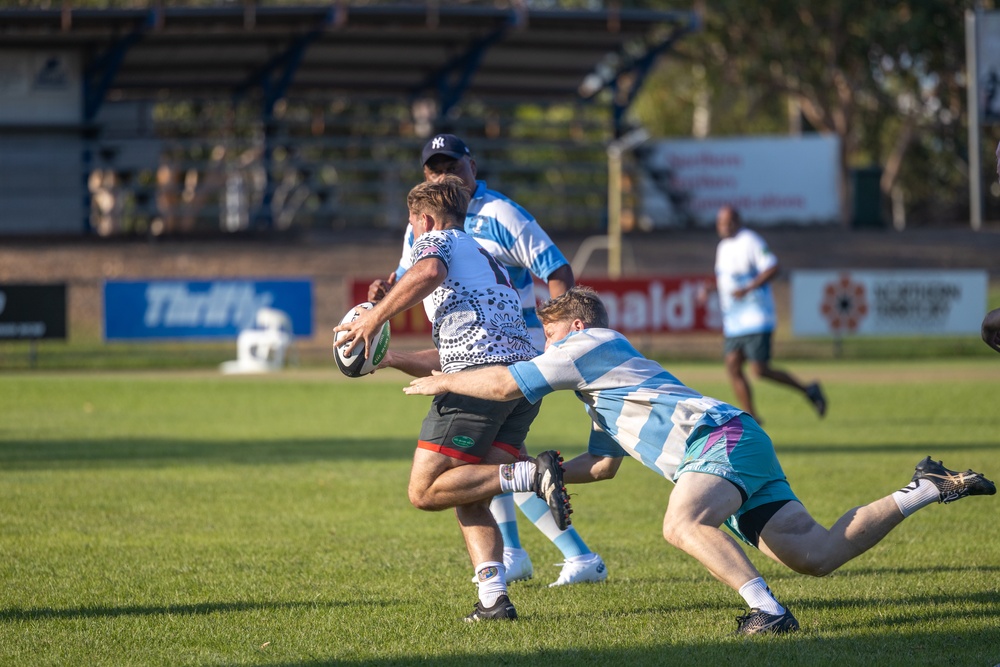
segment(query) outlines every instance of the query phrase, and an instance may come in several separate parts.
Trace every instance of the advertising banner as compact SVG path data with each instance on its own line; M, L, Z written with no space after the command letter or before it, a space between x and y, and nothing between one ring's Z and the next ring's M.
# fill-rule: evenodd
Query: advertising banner
M804 224L830 223L839 220L839 141L836 137L815 135L796 137L756 137L721 139L660 141L652 145L641 164L640 188L642 203L640 225L647 229L680 226L713 227L717 210L727 204L739 209L746 223L762 226L785 223Z
M294 336L312 337L313 327L312 282L307 280L220 279L204 281L172 280L128 281L107 281L104 286L104 330L106 340L185 339L235 339L241 330L253 327L256 314L260 308L269 307L285 312L290 317Z
M66 339L66 284L31 285L26 284L0 284L0 340Z
M706 283L714 285L715 279L712 275L697 276L682 276L631 278L617 280L603 279L588 279L580 281L597 290L608 311L611 328L625 333L689 333L721 331L722 323L716 294L712 291L705 306L699 305L697 296L702 285Z
M82 83L81 54L74 51L37 51L26 49L0 49L0 99L4 100L0 107L0 123L29 124L57 123L76 124L82 121Z
M799 336L831 336L962 335L978 335L983 317L986 311L988 277L985 271L912 270L904 271L807 271L792 271L791 278L792 333Z
M698 291L703 283L714 284L714 276L710 275L691 276L648 277L617 280L587 278L580 281L598 291L608 311L611 327L625 333L684 333L721 331L721 317L714 292L704 306L698 304ZM418 306L392 319L391 325L393 335L412 334L430 334L430 327L422 306ZM351 289L351 304L365 302L370 280L354 280Z

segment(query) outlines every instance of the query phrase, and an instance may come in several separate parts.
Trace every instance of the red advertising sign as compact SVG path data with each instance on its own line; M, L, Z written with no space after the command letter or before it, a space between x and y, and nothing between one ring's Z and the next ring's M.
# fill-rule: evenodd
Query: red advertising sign
M714 285L714 276L672 276L660 277L631 278L616 280L602 279L584 279L580 281L598 291L609 313L610 327L625 333L688 333L721 331L721 317L715 292L710 292L707 302L703 305L699 303L698 294L704 284Z
M430 336L431 328L422 305L417 305L392 319L390 324L392 335L421 334ZM349 302L354 305L367 301L368 288L375 279L363 280L354 279L351 284L351 296Z
M704 283L714 284L714 275L629 278L617 280L587 278L580 281L598 291L608 310L611 328L627 333L700 333L721 331L721 319L716 295L713 291L704 305L699 304L698 293ZM391 323L393 335L418 334L428 335L431 329L421 305L397 316ZM353 280L351 288L351 303L360 303L366 300L370 280ZM540 286L539 293L546 294L544 286Z

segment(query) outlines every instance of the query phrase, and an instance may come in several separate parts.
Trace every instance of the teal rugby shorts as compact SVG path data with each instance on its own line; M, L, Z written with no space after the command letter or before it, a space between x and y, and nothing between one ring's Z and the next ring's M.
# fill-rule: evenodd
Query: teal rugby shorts
M771 439L750 415L744 414L730 420L721 426L696 432L688 445L683 459L674 476L675 481L686 472L699 472L719 476L734 484L739 490L744 502L725 523L735 535L748 544L757 547L756 535L747 535L740 528L740 517L764 505L779 508L784 502L798 501L787 480L775 453Z

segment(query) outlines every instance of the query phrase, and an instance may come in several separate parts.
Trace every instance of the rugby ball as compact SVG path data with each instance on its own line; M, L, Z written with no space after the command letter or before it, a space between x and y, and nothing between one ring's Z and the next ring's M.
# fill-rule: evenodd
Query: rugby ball
M365 346L363 342L357 345L351 355L346 355L340 345L341 340L347 332L337 332L333 346L333 352L338 366L342 373L349 377L358 377L372 373L383 360L387 352L390 340L390 326L387 320L372 341L373 353L365 359ZM347 324L357 319L362 311L371 309L375 306L370 302L364 302L350 309L339 324Z

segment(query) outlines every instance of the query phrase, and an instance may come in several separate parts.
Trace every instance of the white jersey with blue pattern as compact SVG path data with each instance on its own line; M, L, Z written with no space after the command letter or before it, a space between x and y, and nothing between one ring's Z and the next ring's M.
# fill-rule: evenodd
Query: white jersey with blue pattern
M551 344L545 352L532 360L513 364L509 369L522 393L533 403L555 390L573 389L586 406L594 425L587 451L597 456L618 457L629 455L668 479L672 479L683 457L690 437L700 427L716 427L743 413L738 408L702 395L688 387L657 363L642 356L622 334L610 329L593 328L572 333L561 341Z
M760 274L776 265L778 260L770 251L765 241L756 233L744 227L733 236L721 240L717 248L715 267L720 308L723 316L723 330L725 338L770 332L775 328L775 304L770 284L766 284L748 293L741 298L734 298L731 292L750 283Z
M532 274L546 283L553 271L569 263L538 223L529 213L513 201L500 193L488 189L484 181L477 181L477 187L470 202L464 226L465 230L507 269L512 285L518 293L524 318L536 347L540 350L545 346L541 323L535 313L536 299ZM413 244L413 229L408 225L405 236L402 257L396 272L398 279L410 266L410 250Z
M517 294L510 285L504 268L466 233L457 229L428 231L415 241L411 255L411 264L430 258L436 258L446 265L447 275L443 283L424 299L424 308L431 323L434 343L439 351L442 371L451 372L486 364L509 364L534 357L536 353L523 320Z

